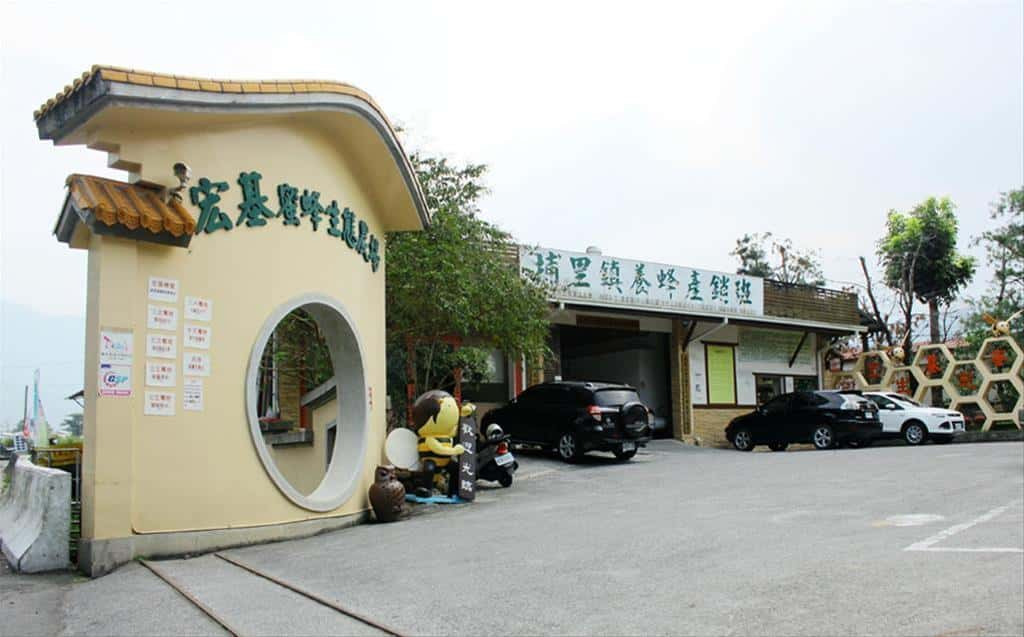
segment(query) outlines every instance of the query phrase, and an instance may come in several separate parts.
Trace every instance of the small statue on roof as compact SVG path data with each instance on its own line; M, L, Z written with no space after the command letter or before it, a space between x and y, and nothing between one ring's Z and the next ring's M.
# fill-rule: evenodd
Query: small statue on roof
M167 204L172 200L176 200L179 204L183 202L183 197L182 193L187 189L192 176L190 167L182 162L176 162L173 167L175 177L179 180L179 186L168 189L168 197Z

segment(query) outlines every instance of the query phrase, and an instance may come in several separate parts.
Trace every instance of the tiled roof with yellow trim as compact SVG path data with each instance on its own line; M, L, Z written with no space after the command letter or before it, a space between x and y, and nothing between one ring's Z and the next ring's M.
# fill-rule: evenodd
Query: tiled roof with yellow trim
M246 113L318 112L335 112L354 113L375 131L383 143L383 147L372 147L372 153L383 158L382 152L390 154L401 179L382 181L382 196L389 198L402 195L396 190L400 188L410 197L411 209L399 204L395 219L395 229L419 229L430 224L430 212L415 172L394 128L381 108L367 93L351 85L339 82L315 80L222 80L163 74L98 64L33 112L40 139L52 141L56 144L86 144L101 150L117 146L115 142L90 137L98 131L89 129L84 125L108 107L120 108L131 114L146 117L147 109L168 108L187 112ZM408 213L415 213L416 223ZM387 199L403 203L402 199Z
M316 93L337 93L350 95L365 100L386 120L384 113L367 93L349 84L334 81L312 80L231 80L200 78L156 73L140 70L101 65L96 65L39 107L33 114L34 119L38 120L54 107L67 99L97 75L103 80L121 83L202 92L232 94L284 93L289 94Z
M100 222L110 227L121 226L129 230L144 229L155 235L165 232L176 238L193 234L196 224L195 219L174 197L165 202L159 189L99 177L77 174L72 174L67 178L68 196L78 212L90 212Z

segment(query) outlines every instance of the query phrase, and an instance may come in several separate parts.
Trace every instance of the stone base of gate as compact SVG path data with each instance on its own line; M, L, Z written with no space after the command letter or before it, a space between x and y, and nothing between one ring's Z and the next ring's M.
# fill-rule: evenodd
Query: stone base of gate
M83 538L80 542L78 564L80 571L91 577L99 577L136 558L164 558L196 555L230 548L302 538L348 527L368 521L370 517L369 510L356 514L281 524L239 528L144 534L135 535L130 537L93 540Z

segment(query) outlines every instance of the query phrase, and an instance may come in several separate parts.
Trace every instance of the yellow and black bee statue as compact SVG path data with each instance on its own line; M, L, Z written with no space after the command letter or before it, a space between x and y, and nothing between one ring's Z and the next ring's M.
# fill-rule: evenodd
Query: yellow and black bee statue
M462 454L465 450L463 446L454 442L458 433L460 410L454 398L445 391L431 390L419 396L412 407L413 423L419 437L418 450L420 454L421 466L426 469L431 466L435 467L434 484L443 493L447 493L449 478L448 466L453 458Z

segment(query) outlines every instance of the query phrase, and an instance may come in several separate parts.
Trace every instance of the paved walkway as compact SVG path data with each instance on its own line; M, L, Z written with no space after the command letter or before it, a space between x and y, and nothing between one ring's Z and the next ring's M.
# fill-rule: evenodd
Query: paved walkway
M662 440L627 464L598 456L574 467L540 456L523 456L520 479L509 489L487 489L474 505L434 508L394 525L366 525L297 541L225 551L225 555L365 615L404 634L829 634L928 635L1022 634L1024 626L1024 444L984 444L756 454L688 447ZM212 555L155 563L241 634L368 634L377 631ZM48 634L225 634L223 628L140 564L131 564L101 579L60 583L64 615ZM2 597L6 617L12 596Z
M77 579L87 581L71 573L43 574L24 575L12 572L4 558L0 555L0 636L18 636L55 635L61 631L64 613L63 601L66 594L71 588L71 582Z

